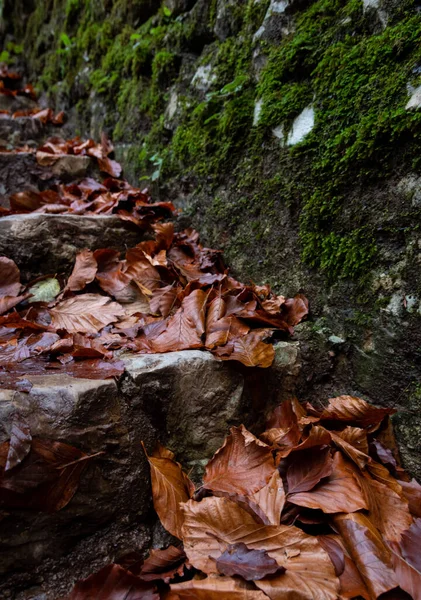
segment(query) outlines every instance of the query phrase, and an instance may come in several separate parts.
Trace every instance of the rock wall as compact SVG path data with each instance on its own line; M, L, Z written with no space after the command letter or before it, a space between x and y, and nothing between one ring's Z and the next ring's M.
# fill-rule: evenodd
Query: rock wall
M311 300L312 319L298 329L304 360L300 386L302 398L319 400L345 391L362 395L375 402L404 409L396 422L407 466L420 477L421 423L420 415L421 335L420 275L421 243L419 232L421 204L421 16L417 3L401 0L89 0L3 0L3 59L25 58L29 74L45 97L69 112L68 130L97 137L103 128L113 137L130 179L148 184L156 197L173 199L183 211L181 221L198 227L205 242L224 249L229 264L240 277L270 282L277 290L290 294L303 290Z

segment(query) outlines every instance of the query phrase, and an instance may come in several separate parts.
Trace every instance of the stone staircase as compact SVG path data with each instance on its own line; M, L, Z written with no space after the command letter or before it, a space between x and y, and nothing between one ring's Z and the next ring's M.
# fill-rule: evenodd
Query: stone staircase
M206 461L221 444L231 425L242 423L256 431L262 425L267 411L285 397L293 394L300 364L298 343L282 342L277 346L275 364L270 370L250 369L231 363L218 362L211 354L199 351L188 351L151 355L121 354L126 369L120 379L91 380L60 375L26 375L32 386L29 392L0 389L0 443L9 439L13 416L17 412L27 419L33 436L72 444L89 454L104 452L89 464L82 477L78 491L67 507L51 514L20 510L0 511L0 597L16 600L56 600L68 592L74 582L126 553L160 546L170 538L157 522L152 509L148 466L140 442L151 451L158 440L169 446L198 483ZM84 248L112 247L122 250L140 242L143 234L116 217L42 214L33 213L0 217L0 254L15 260L25 280L47 274L68 272L77 252ZM7 207L9 195L28 189L42 190L52 184L96 174L90 158L75 156L65 157L51 169L39 167L32 152L12 153L0 152L0 205ZM49 128L23 118L6 124L0 121L0 138L9 144L40 144L50 132ZM9 111L31 103L25 98L10 99L3 97L2 101Z

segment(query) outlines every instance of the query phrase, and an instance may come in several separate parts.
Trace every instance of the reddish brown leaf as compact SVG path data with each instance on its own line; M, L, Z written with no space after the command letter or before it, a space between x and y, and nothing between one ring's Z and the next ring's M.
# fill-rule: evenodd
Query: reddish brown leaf
M177 575L183 576L184 568L187 558L185 553L181 548L177 548L174 546L170 546L164 550L151 550L149 557L143 563L139 576L145 581L163 580L167 583Z
M96 279L103 290L108 293L114 296L116 293L120 292L130 284L131 278L124 272L124 265L120 258L119 252L111 249L99 249L94 252L94 257L98 266L98 270L96 275Z
M301 322L308 314L308 301L306 297L301 294L297 294L294 298L290 298L285 301L282 312L284 316L285 320L289 325L294 326Z
M285 504L285 492L283 486L282 479L279 474L278 470L275 470L269 482L258 491L249 497L251 508L255 510L255 505L259 510L257 514L261 517L264 523L268 525L279 525L280 521L281 513Z
M404 557L399 544L393 541L390 545L392 553L392 560L396 578L399 586L411 596L412 600L421 600L421 571L415 567L413 563L408 560L408 558ZM419 540L417 552L419 556Z
M31 451L22 463L6 474L0 484L3 489L15 492L12 496L3 495L3 501L6 505L15 507L19 506L47 512L56 512L65 507L73 497L77 490L81 475L85 468L90 457L80 450L70 445L55 441L35 439L32 442Z
M334 517L334 522L345 543L346 548L358 569L372 597L376 598L380 595L394 588L398 585L393 569L391 551L385 544L381 536L370 520L361 513L357 513Z
M188 501L194 491L194 486L182 469L180 464L169 458L164 457L148 456L145 449L145 453L149 462L152 482L152 491L154 506L164 528L177 538L182 539L181 529L183 524L184 516L180 504Z
M226 439L223 446L217 452L207 465L204 480L204 487L215 492L223 492L229 494L250 495L256 493L269 482L275 470L275 466L272 454L269 447L259 442L242 426L232 428L230 434Z
M408 504L404 498L399 485L386 471L388 478L383 480L385 483L373 479L369 474L365 473L359 476L359 482L365 496L369 510L369 518L373 523L385 537L385 539L392 541L399 541L402 533L409 528L413 520L410 514Z
M28 299L32 295L27 293L20 296L6 296L0 299L0 315L1 315L13 308L19 304L24 300Z
M0 260L0 298L11 297L15 297L18 295L21 288L20 279L20 272L14 261L1 255Z
M400 545L402 556L407 562L420 572L421 572L421 519L416 519L414 523L405 531L402 534Z
M150 309L152 313L161 315L165 318L169 316L175 306L180 304L177 301L178 293L178 289L173 286L165 286L165 287L156 289L153 294L150 301Z
M238 544L228 545L227 548L216 561L216 566L218 570L222 575L231 576L240 576L247 581L258 580L282 570L274 559L269 556L265 550L249 550L244 543L236 543Z
M66 285L66 289L73 291L80 291L84 289L87 284L92 282L95 278L98 268L97 262L92 251L85 249L76 256L75 265Z
M329 447L315 452L311 450L305 451L295 452L290 460L287 472L288 494L288 498L293 494L310 491L319 483L321 479L328 477L332 474L333 466L333 460L331 456Z
M400 481L399 484L401 485L404 496L408 502L410 511L415 517L421 517L421 485L414 479L412 479L411 482Z
M151 343L154 352L165 352L176 351L186 349L201 348L203 345L202 339L205 329L205 308L207 299L207 295L204 291L199 289L194 291L183 300L182 304L173 317L169 320L165 331L152 340Z
M120 304L111 301L109 297L98 295L100 294L83 294L63 301L58 304L50 311L53 327L59 330L63 330L69 333L96 333L107 325L118 320L118 317L124 315L124 311Z
M262 341L262 340L271 336L267 330L260 331L258 330L253 330L245 335L234 340L232 350L231 347L225 355L223 346L220 352L215 352L220 359L225 360L234 360L240 362L246 366L255 367L267 368L272 365L275 355L273 346Z
M84 580L78 581L69 596L67 600L142 600L159 600L159 596L154 585L143 581L116 564L111 564Z
M356 464L357 464L360 469L364 469L370 460L369 456L358 449L355 445L348 442L343 436L338 433L332 431L330 432L332 440L337 447L350 459ZM349 427L345 429L356 429L358 428L349 428Z
M5 466L5 471L8 471L19 465L29 452L31 447L32 438L29 425L28 424L22 415L17 414L13 419L6 465Z
M288 499L291 503L314 509L321 509L324 513L353 512L368 508L368 506L357 479L357 473L353 464L343 458L341 452L336 452L333 459L333 470L331 475L311 490L289 495Z
M323 411L321 415L321 420L327 420L340 421L354 426L363 427L367 427L379 424L386 416L395 412L395 409L383 408L376 408L360 398L345 395L336 398L330 399L328 405Z

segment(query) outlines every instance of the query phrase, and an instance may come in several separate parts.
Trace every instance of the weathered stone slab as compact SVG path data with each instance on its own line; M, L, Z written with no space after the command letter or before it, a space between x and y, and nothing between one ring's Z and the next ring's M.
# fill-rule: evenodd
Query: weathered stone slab
M6 110L12 113L21 110L25 110L32 109L37 107L37 103L33 100L26 96L9 96L4 94L0 94L0 110Z
M6 119L0 119L0 146L18 147L28 143L30 144L33 142L40 146L47 138L57 134L57 128L50 124L44 124L41 120L28 117L20 117L15 119L8 118Z
M190 350L165 354L143 355L134 355L126 354L120 357L125 363L127 375L121 389L130 400L149 414L153 423L165 433L166 439L162 441L177 453L178 458L187 463L194 461L209 459L222 443L231 425L241 422L244 415L244 378L234 365L217 361L210 353L197 350Z
M9 509L3 515L0 533L0 545L2 552L0 572L4 573L17 568L29 568L45 559L62 555L79 539L93 533L113 518L118 523L121 519L127 523L137 520L148 508L150 499L149 480L149 469L139 443L141 438L150 449L154 446L155 434L146 415L138 413L134 419L128 418L126 407L119 396L116 383L112 380L97 381L72 378L66 375L27 376L33 385L29 393L5 391L0 392L0 443L9 438L14 413L23 415L30 426L33 437L56 440L74 445L89 455L103 451L104 455L92 460L82 475L78 491L70 503L61 511L51 514Z
M122 250L135 245L141 241L143 233L115 216L102 216L52 215L36 213L15 215L0 218L0 255L4 255L14 260L21 270L23 279L27 280L48 273L62 272L69 269L73 263L76 253L85 248L96 249L106 247L110 247Z
M0 152L0 206L9 207L9 196L27 189L38 190L46 189L55 183L70 182L78 178L94 175L97 171L96 165L90 157L69 155L59 157L51 167L42 167L37 162L35 153L27 152L16 153Z

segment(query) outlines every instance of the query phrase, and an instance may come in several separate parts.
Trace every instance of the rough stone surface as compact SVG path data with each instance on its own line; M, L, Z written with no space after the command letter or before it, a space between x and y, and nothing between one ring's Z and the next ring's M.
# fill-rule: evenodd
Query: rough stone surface
M57 134L57 128L52 125L45 125L40 120L27 117L21 117L14 119L0 119L0 146L17 147L27 144L29 145L42 144L47 138Z
M9 510L2 520L0 543L2 549L0 597L26 600L36 593L45 594L46 600L56 600L78 579L127 552L146 549L152 543L155 548L169 542L169 538L149 512L151 498L148 467L139 442L143 440L150 452L158 439L172 449L199 485L205 464L223 441L231 426L243 423L256 433L262 429L268 411L279 401L294 394L301 365L299 343L281 342L276 347L276 359L272 369L247 369L234 363L217 361L211 354L195 350L153 355L121 354L127 371L117 384L113 380L95 381L59 375L26 376L34 385L29 393L0 390L0 443L8 440L14 415L18 412L28 420L33 436L61 441L74 445L88 454L103 451L104 455L93 460L82 476L78 491L67 507L57 513L48 514Z
M408 110L413 109L417 109L421 107L421 86L418 87L412 91L411 96L405 107Z
M9 216L0 218L0 253L14 260L18 265L25 280L31 279L46 273L52 273L68 271L73 263L76 253L85 248L95 249L99 248L110 247L122 250L128 247L132 247L141 241L142 233L117 217L108 216L49 215L33 213Z
M138 521L140 516L146 514L150 500L148 467L138 442L142 438L150 449L154 445L155 433L146 415L138 411L129 418L127 408L121 398L114 381L97 381L72 378L66 375L28 376L33 386L29 393L11 392L4 389L0 394L0 443L8 439L14 414L19 413L25 417L31 428L32 436L44 439L53 439L71 444L90 454L103 451L104 455L93 460L83 473L78 491L70 503L62 510L53 514L41 513L35 515L30 511L8 510L2 521L0 540L2 551L1 572L37 565L46 558L53 558L66 553L77 540L93 533L111 520L125 524Z
M306 136L311 132L314 127L315 119L315 112L313 107L309 106L304 109L300 114L294 121L291 129L288 134L287 141L287 146L292 146L299 143L303 141Z
M162 424L167 437L166 442L184 462L210 458L221 444L231 424L237 423L245 416L244 393L244 377L235 370L235 366L217 361L210 353L193 350L163 354L122 357L125 362L128 376L122 389L133 398L136 392L136 401L148 412L153 423Z

